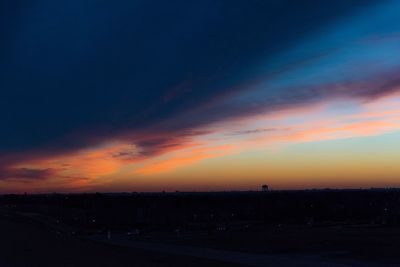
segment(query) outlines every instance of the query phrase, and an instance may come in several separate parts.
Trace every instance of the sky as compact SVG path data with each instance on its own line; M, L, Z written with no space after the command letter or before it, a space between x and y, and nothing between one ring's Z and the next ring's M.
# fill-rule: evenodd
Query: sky
M119 1L81 0L0 1L0 193L175 191L259 190L262 183L276 189L400 187L400 2L395 0L338 0L334 1L306 0L302 1L280 0L205 0L199 1L123 0Z

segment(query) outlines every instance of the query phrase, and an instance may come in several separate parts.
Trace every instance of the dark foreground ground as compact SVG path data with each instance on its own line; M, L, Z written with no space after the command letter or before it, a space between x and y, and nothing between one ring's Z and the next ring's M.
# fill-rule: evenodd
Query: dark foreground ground
M140 236L132 236L122 232L114 232L109 240L106 234L96 234L81 236L69 235L45 224L37 223L29 218L13 217L8 214L0 216L0 267L39 266L193 266L245 266L316 267L320 266L331 267L357 267L400 266L400 229L388 227L327 227L308 228L302 227L281 227L265 229L257 232L247 231L226 232L216 233L211 237L203 232L188 232L179 234L156 233Z
M311 258L317 261L344 264L350 266L400 266L400 228L394 227L374 227L363 225L356 226L336 226L314 227L292 226L272 227L256 231L226 231L216 234L211 238L204 233L199 232L195 233L183 233L178 236L171 234L155 234L146 236L131 238L131 240L167 244L172 244L182 246L193 246L248 253L255 255L271 255L295 258L299 260L306 258Z
M200 242L196 238L192 238L188 241L165 238L142 240L115 233L110 240L101 235L97 238L93 236L80 237L67 235L45 225L36 224L29 220L25 222L8 216L0 219L0 267L39 266L178 266L245 266L316 267L320 266L331 267L370 266L387 266L363 264L359 261L340 261L332 259L326 259L317 254L306 254L281 251L277 253L257 253L245 244L236 248L228 246L219 240L214 244ZM248 248L252 252L244 253L237 250ZM266 243L262 248L271 246Z
M193 267L202 266L215 266L219 267L238 266L233 264L182 256L168 255L140 250L102 244L63 235L49 229L13 220L0 218L0 267L23 267L27 266L31 267L80 266L140 266L149 267L174 266L178 267L189 266Z
M85 194L9 195L0 196L0 267L27 266L209 266L308 267L382 267L400 266L400 189L372 189L368 190L318 190L262 192L164 193Z

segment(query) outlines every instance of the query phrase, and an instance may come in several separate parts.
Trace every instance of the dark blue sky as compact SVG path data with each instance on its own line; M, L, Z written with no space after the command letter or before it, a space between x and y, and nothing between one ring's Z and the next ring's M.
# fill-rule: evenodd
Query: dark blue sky
M0 151L19 151L44 147L60 149L89 145L98 139L92 135L117 135L120 130L141 129L211 100L256 76L251 70L266 61L268 57L280 52L312 32L340 17L351 14L355 9L365 7L367 1L151 1L67 1L1 1L1 108L0 118L4 127L0 134Z

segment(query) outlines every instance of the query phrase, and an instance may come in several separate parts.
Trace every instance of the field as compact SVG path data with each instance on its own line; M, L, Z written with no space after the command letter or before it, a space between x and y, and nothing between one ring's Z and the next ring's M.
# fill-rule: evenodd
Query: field
M23 267L27 266L32 267L77 266L133 266L154 267L175 266L179 267L188 266L194 267L207 266L227 267L235 265L195 258L155 253L121 247L102 244L63 235L42 227L8 219L0 219L0 267Z

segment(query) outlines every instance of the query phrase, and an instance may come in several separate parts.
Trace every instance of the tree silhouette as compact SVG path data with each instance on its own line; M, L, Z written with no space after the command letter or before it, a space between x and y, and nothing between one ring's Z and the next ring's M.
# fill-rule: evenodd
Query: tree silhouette
M262 191L265 192L269 190L269 189L268 185L264 184L263 186L262 184Z

